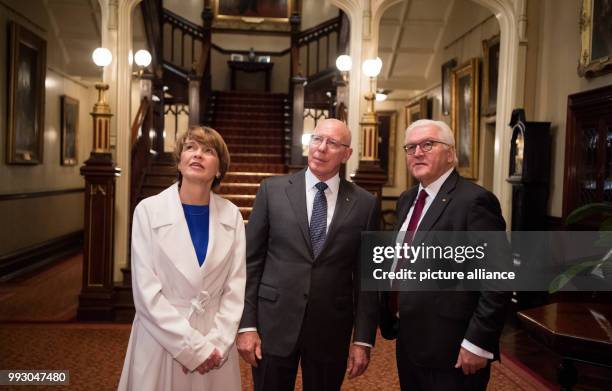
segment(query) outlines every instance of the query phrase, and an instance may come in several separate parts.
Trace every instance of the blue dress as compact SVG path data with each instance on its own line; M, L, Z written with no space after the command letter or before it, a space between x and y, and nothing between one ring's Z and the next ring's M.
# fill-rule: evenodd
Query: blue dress
M209 205L194 205L182 204L183 209L189 230L190 235L194 246L198 261L200 266L202 266L206 257L209 238Z

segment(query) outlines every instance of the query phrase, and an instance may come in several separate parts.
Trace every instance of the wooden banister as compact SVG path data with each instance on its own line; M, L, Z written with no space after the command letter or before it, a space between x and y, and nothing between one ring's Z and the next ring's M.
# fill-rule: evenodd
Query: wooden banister
M133 148L135 144L137 139L138 131L142 126L149 109L149 100L145 96L142 100L131 127L130 138L130 147Z

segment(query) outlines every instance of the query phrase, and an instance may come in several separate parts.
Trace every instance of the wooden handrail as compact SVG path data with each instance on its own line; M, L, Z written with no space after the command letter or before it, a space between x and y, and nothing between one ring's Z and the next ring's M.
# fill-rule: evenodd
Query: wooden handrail
M213 43L211 47L217 51L222 54L240 54L247 55L251 52L247 50L233 50L223 48ZM280 57L290 53L290 47L281 51L257 51L256 54L259 55L268 55L272 57Z
M163 20L175 26L185 32L202 40L204 39L204 31L203 27L196 24L164 8L162 15Z
M138 129L141 128L144 121L148 113L149 109L150 103L147 97L143 97L140 105L131 127L131 131L130 144L131 148L133 148L135 144L137 139Z
M320 37L331 34L333 32L337 32L339 29L341 18L342 17L338 16L313 27L303 31L298 34L297 38L298 46L304 46L311 42L318 40Z

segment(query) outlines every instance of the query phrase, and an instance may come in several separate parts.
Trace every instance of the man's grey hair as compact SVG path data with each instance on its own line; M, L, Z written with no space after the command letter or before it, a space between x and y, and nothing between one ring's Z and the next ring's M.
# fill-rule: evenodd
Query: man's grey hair
M405 141L412 131L417 128L427 126L433 126L437 128L439 132L438 133L439 140L447 144L448 144L447 148L453 148L453 162L454 166L458 166L458 159L455 146L455 141L454 134L452 130L446 123L442 121L438 121L427 119L422 119L414 122L406 129L405 134Z

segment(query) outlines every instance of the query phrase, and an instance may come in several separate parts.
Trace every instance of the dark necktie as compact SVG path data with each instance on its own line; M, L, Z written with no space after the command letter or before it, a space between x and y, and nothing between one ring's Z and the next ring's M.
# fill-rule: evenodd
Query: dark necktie
M328 188L327 184L323 182L319 182L315 186L318 190L314 199L310 223L310 236L314 257L316 258L319 254L325 242L327 225L327 200L324 191Z
M409 221L404 240L405 244L411 245L413 238L424 208L426 199L428 195L425 190L421 190L419 194ZM393 283L389 298L389 308L394 316L398 311L399 307L398 292L398 287ZM395 271L399 271L406 261L405 259L398 259L396 266Z

